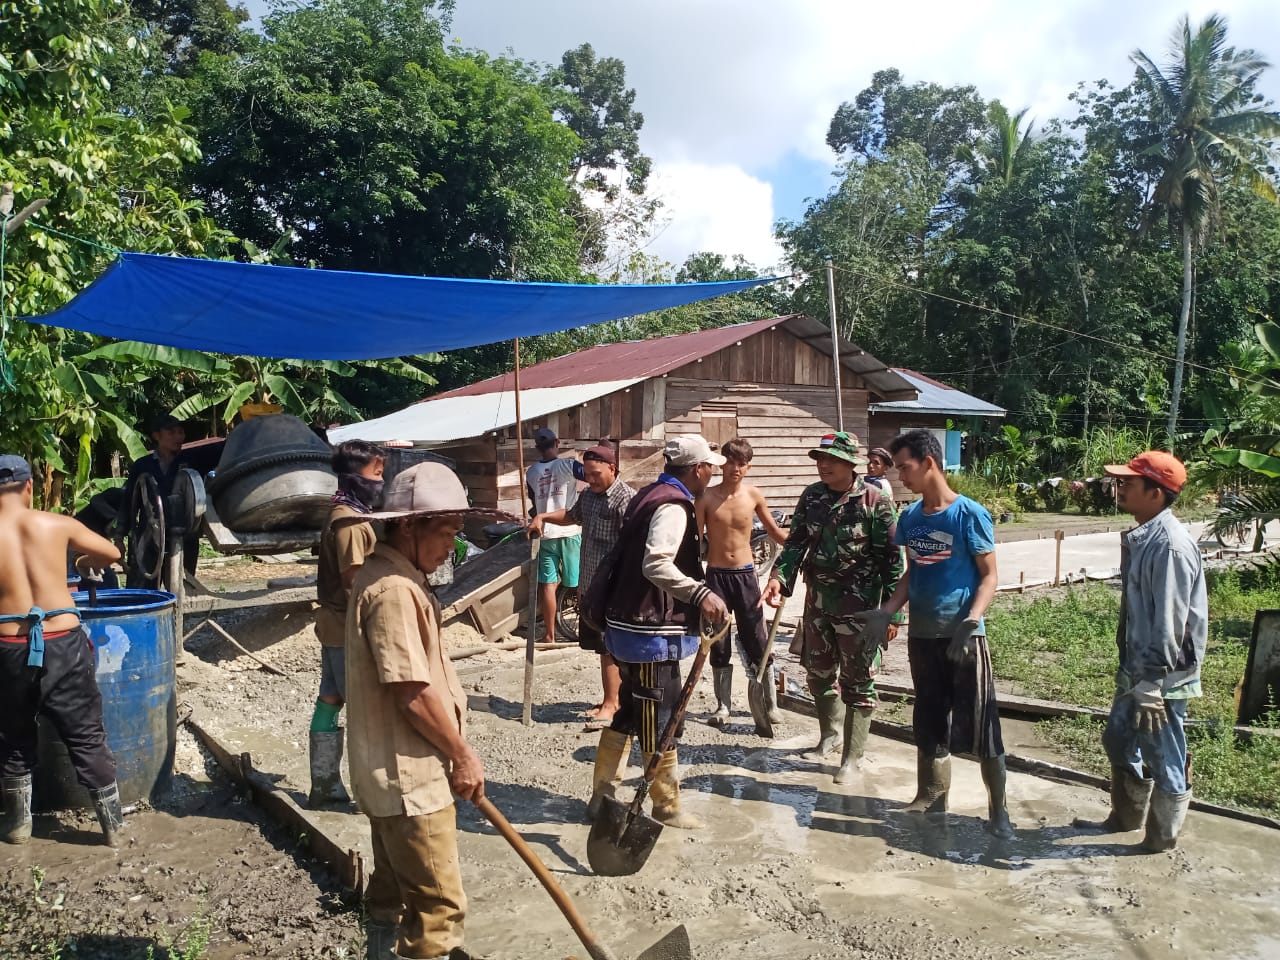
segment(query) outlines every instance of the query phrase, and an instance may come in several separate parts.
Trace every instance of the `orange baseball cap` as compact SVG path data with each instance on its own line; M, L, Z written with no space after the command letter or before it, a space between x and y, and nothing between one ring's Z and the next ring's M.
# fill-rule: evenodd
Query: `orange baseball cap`
M1178 493L1186 483L1187 477L1186 469L1182 462L1166 451L1151 450L1139 454L1129 461L1128 465L1109 465L1103 468L1108 475L1121 477L1138 476L1145 477L1165 489L1173 493Z

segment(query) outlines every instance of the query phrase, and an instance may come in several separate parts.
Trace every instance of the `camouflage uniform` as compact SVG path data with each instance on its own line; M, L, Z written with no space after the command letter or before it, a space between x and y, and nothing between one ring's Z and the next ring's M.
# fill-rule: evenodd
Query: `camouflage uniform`
M892 595L905 568L901 549L893 544L897 519L892 503L882 491L857 477L848 493L838 493L819 481L804 489L792 517L790 533L773 572L789 596L798 573L803 573L806 587L801 661L806 670L809 689L816 700L833 695L838 676L843 702L857 708L875 708L874 678L882 658L879 645L863 645L860 626L851 619L857 612L875 608Z

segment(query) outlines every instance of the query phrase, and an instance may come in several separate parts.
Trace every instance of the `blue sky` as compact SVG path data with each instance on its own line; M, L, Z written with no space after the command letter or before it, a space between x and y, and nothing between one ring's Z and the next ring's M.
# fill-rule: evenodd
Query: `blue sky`
M656 161L652 189L663 201L662 224L644 251L678 264L689 254L702 250L744 255L761 268L776 264L781 254L771 236L777 218L799 218L806 199L827 192L836 158L825 144L826 128L836 107L866 86L875 70L897 66L906 80L975 85L984 98L998 98L1015 111L1026 106L1038 121L1069 114L1068 95L1078 82L1107 78L1122 85L1133 75L1128 53L1138 47L1160 60L1178 18L1186 11L1195 23L1213 11L1227 15L1234 43L1252 47L1280 65L1280 23L1273 0L1234 0L1176 5L1154 0L1068 0L1039 4L1016 0L921 1L875 5L862 0L646 0L625 4L596 0L457 0L451 33L462 45L552 63L566 50L589 41L600 55L621 57L645 120L640 146ZM1280 102L1279 65L1268 73L1263 93ZM250 0L249 9L258 14L266 3Z

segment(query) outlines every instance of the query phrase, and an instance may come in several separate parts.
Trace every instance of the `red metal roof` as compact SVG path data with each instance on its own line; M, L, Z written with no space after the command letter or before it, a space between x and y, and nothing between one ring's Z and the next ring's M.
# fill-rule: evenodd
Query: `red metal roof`
M521 369L521 390L559 387L628 379L645 379L662 375L785 322L790 317L782 316L724 327L639 341L631 341L599 345ZM513 374L505 374L432 396L430 400L508 391L513 389Z

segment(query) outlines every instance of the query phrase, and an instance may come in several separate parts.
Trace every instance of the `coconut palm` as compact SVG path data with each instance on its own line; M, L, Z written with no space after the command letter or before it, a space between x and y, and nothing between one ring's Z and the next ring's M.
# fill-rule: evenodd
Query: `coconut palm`
M1268 110L1254 91L1259 76L1271 65L1255 51L1227 46L1227 21L1217 14L1208 16L1194 32L1185 14L1171 39L1168 62L1162 68L1139 49L1130 56L1137 68L1137 87L1150 101L1149 119L1139 143L1141 152L1157 161L1161 172L1152 197L1152 211L1165 213L1180 233L1183 258L1183 286L1169 424L1170 439L1175 435L1183 377L1188 322L1191 306L1194 257L1216 227L1220 218L1219 182L1239 178L1261 196L1274 202L1278 194L1266 168L1280 132L1280 113Z

